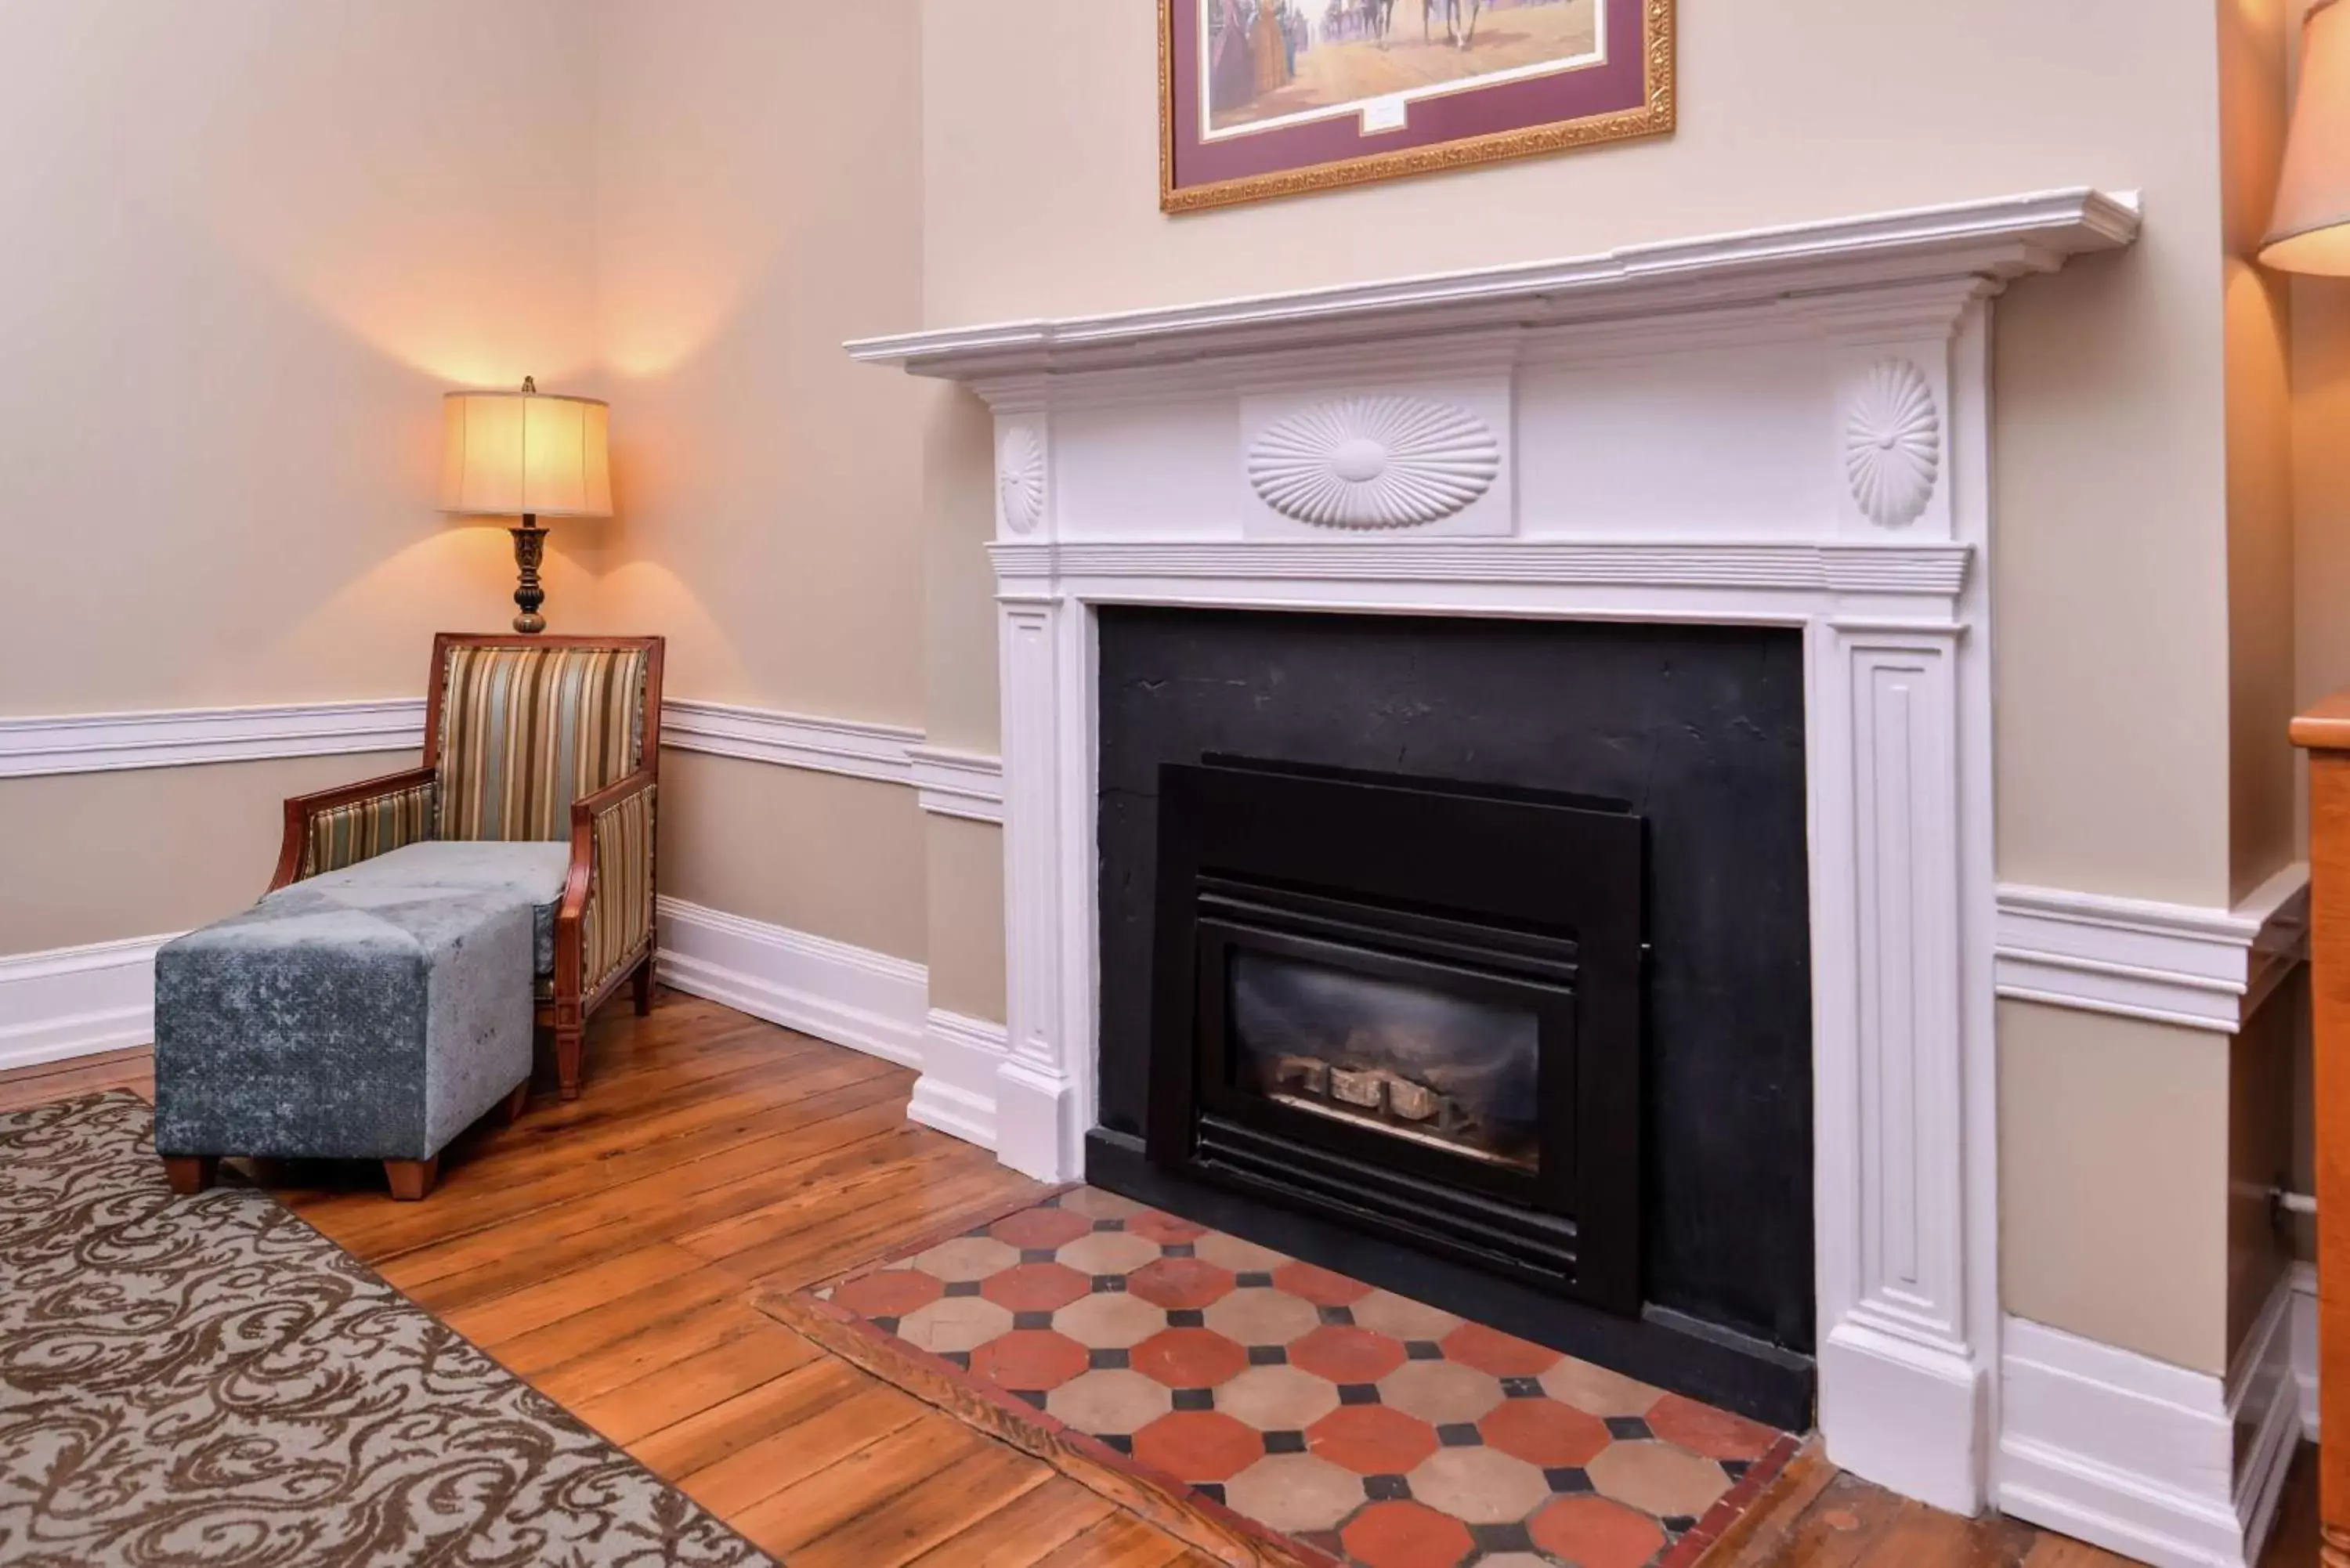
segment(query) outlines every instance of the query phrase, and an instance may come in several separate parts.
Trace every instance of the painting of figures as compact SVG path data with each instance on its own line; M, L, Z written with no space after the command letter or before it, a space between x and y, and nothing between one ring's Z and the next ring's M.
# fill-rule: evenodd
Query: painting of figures
M1670 132L1674 122L1673 0L1160 0L1161 207L1177 213Z
M1210 138L1327 115L1357 114L1375 100L1410 99L1494 81L1596 65L1604 59L1598 0L1219 0L1202 8Z

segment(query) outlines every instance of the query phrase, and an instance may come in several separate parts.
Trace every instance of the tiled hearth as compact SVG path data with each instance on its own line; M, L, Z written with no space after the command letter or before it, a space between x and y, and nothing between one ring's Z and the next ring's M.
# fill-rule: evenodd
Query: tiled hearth
M1794 1439L1773 1430L1098 1189L1079 1188L839 1283L822 1294L893 1340L951 1364L983 1389L1024 1405L1255 1522L1346 1563L1374 1568L1525 1568L1544 1563L1620 1568L1691 1561L1794 1452Z

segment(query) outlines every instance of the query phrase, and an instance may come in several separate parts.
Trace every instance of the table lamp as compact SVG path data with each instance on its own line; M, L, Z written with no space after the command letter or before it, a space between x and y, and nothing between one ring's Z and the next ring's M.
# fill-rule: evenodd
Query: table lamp
M605 517L611 514L607 442L609 407L601 400L540 393L527 376L519 391L463 391L446 394L444 462L439 510L454 514L519 516L519 524L511 529L519 579L515 599L520 611L512 623L516 633L536 634L546 625L537 611L545 597L538 577L546 531L540 517Z
M2336 0L2318 0L2305 16L2298 90L2273 216L2259 258L2263 265L2284 272L2350 276L2350 7Z

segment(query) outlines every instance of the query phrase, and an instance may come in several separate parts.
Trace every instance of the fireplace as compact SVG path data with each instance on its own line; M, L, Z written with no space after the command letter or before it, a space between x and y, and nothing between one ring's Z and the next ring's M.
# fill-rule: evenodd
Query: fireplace
M1153 1163L1615 1310L1638 1312L1640 1168L1642 821L1624 803L1211 754L1202 764L1161 766L1148 1151Z

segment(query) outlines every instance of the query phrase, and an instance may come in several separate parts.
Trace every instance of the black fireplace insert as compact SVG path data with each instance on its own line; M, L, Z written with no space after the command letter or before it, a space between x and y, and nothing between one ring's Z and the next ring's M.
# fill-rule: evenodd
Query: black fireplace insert
M1626 1314L1640 1311L1644 820L1621 801L1210 754L1199 764L1162 764L1147 1154L1154 1163Z

